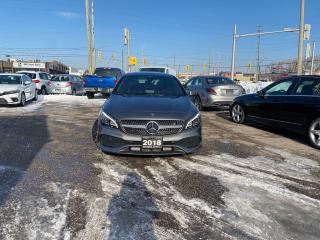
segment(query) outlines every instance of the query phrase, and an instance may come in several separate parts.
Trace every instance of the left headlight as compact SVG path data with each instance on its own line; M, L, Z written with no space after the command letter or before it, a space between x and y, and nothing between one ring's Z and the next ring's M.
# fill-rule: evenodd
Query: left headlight
M185 129L188 129L199 126L201 122L201 118L200 113L197 113L196 115L189 120L187 124Z
M3 95L15 94L21 92L18 90L14 90L12 91L8 91L3 93Z
M115 119L114 119L105 113L106 112L101 111L99 117L100 121L102 125L106 125L113 128L118 128L118 125Z

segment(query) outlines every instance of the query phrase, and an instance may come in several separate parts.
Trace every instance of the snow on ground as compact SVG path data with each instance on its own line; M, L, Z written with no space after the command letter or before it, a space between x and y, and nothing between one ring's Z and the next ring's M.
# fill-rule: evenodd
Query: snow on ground
M239 84L245 89L247 94L254 93L255 93L260 90L264 88L273 82L255 82L257 83L245 81L241 81Z
M85 96L60 95L46 95L44 96L40 95L37 101L33 101L27 102L27 103L24 107L14 106L0 106L0 113L17 113L15 112L25 113L37 111L44 104L50 105L54 105L56 103L60 103L58 104L66 107L69 108L76 105L85 106L101 106L105 101L105 99L101 98L102 97L98 96L97 95L95 99L89 99Z

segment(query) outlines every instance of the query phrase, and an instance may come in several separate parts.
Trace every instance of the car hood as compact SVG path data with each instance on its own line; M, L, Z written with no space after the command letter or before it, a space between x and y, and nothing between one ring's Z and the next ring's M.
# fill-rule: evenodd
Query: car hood
M20 85L10 84L0 84L0 93L6 92L9 91L19 90L20 89Z
M118 120L125 119L176 119L187 120L197 113L198 111L191 101L188 96L174 97L151 97L129 96L122 96L113 94L105 103L102 108L104 112L110 115Z

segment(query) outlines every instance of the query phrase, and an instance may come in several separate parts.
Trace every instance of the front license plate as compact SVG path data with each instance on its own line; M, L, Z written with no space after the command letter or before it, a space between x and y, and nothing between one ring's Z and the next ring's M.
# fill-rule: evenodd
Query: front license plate
M157 149L162 148L163 143L163 139L162 138L148 137L144 137L146 138L142 138L142 148L147 149Z

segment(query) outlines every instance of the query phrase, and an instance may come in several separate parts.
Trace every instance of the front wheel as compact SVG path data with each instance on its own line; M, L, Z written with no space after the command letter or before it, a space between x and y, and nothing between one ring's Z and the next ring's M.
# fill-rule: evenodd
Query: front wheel
M201 100L199 96L196 96L194 101L194 105L196 106L199 111L203 110L202 109L202 104Z
M72 95L75 96L77 95L75 94L77 94L75 89L73 90L72 91Z
M308 137L310 142L312 146L318 149L320 149L320 117L316 119L310 124L308 131Z
M231 110L231 114L232 120L236 123L237 123L241 124L245 122L245 112L244 108L239 104L237 103L233 105Z
M88 99L93 99L94 97L94 93L90 92L87 92L86 94Z
M26 98L25 93L22 93L21 96L20 100L20 104L18 104L22 107L25 106L26 102Z

